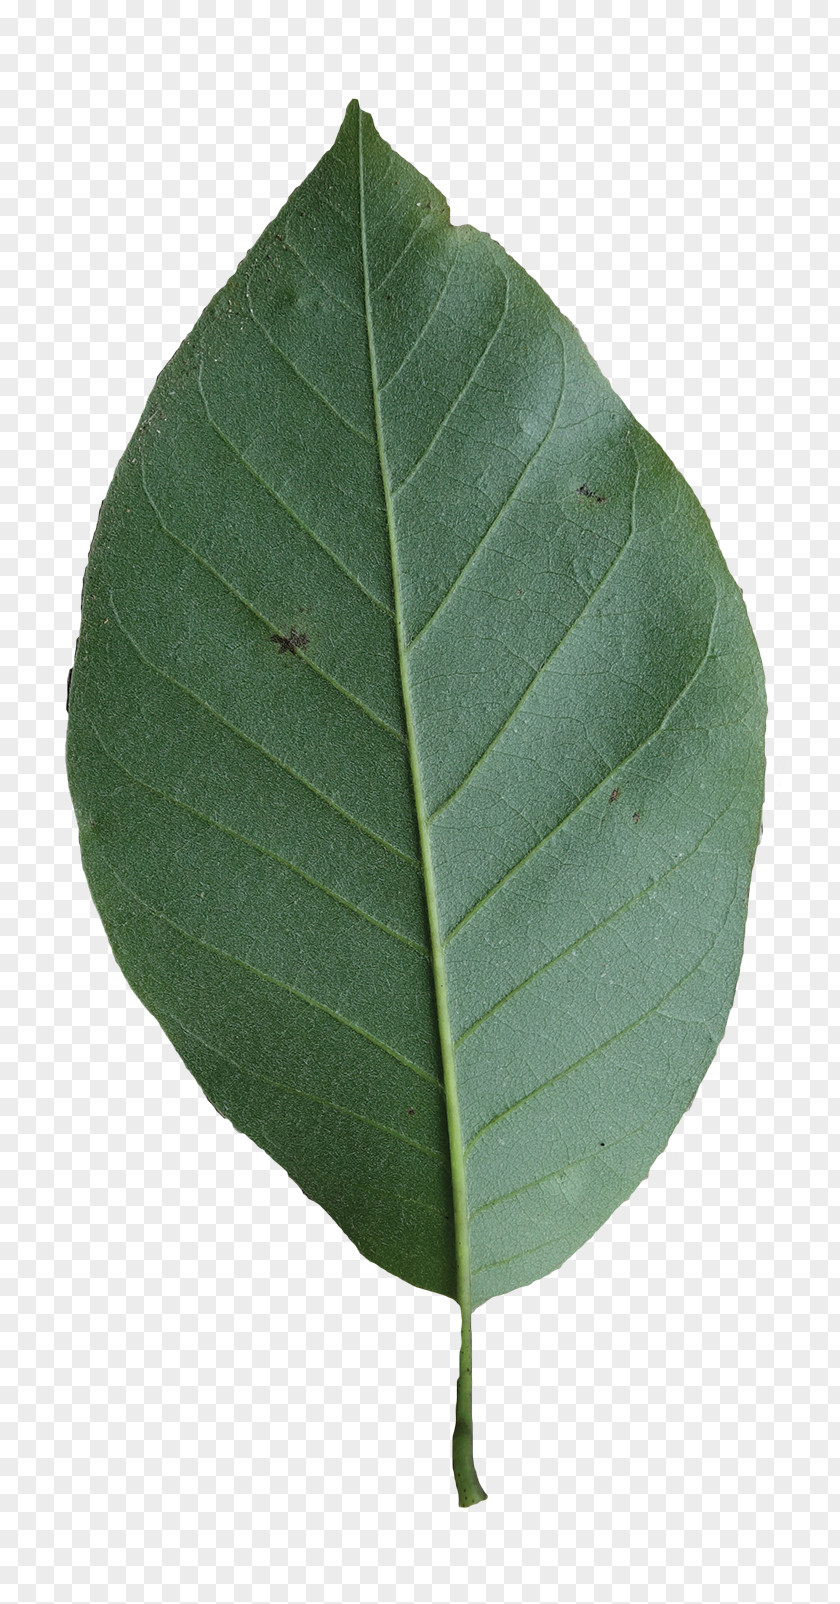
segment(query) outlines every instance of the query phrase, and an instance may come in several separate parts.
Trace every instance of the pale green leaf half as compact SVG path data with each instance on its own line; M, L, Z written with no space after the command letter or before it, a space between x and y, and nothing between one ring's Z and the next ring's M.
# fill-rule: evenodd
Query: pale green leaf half
M451 226L442 196L384 143L354 102L334 146L271 224L160 377L104 503L86 577L82 629L72 683L68 761L86 871L119 964L217 1108L276 1159L374 1261L407 1280L457 1298L465 1315L458 1429L469 1435L469 1308L560 1266L640 1183L691 1100L721 1038L737 978L763 788L764 679L744 607L698 502L667 457L618 400L572 327L529 276L483 233ZM483 1496L460 1464L461 1500Z

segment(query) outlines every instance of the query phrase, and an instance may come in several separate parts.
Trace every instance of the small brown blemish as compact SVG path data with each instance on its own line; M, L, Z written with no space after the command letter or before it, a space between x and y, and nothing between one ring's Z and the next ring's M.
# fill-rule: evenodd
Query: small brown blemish
M632 821L634 824L640 822L640 814L637 810L632 817Z
M614 803L618 799L620 792L619 788L615 787L610 795L609 800L610 803Z
M585 498L590 499L599 504L603 504L606 498L589 488L587 484L583 484L578 489L577 493Z
M292 628L287 635L273 634L270 641L278 646L281 654L290 653L295 656L299 651L303 651L308 644L309 638L306 633Z
M416 1112L414 1108L409 1108L407 1112L409 1116L414 1116L415 1112Z

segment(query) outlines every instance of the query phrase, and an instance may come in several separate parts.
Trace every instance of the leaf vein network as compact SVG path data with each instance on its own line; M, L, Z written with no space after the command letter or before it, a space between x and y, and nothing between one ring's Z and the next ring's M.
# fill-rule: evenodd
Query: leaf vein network
M184 939L220 958L238 966L262 980L286 992L305 1004L333 1019L338 1024L364 1039L410 1071L431 1084L440 1087L440 1080L429 1071L416 1064L390 1045L326 1004L273 975L259 969L241 957L218 947L180 925L143 897L132 887L126 883L106 854L102 852L102 856L114 878L127 894L155 918L173 930Z
M585 932L561 952L550 959L522 980L465 1030L455 1043L456 1048L520 992L568 956L588 940L637 903L643 900L661 885L699 851L705 839L722 819L730 812L740 797L740 790L721 812L715 816L694 845L677 859L659 876Z
M558 1169L543 1175L507 1193L495 1197L480 1205L470 1213L471 1221L479 1215L528 1191L533 1190L551 1180L559 1178L569 1171L582 1165L611 1151L644 1129L652 1122L648 1121L625 1132L613 1141L563 1165Z
M396 1130L350 1108L298 1087L275 1076L266 1074L240 1062L221 1050L218 1046L208 1042L171 1012L167 1011L165 1015L178 1029L236 1070L250 1078L286 1091L299 1098L312 1102L371 1127L416 1150L439 1163L444 1163L444 1156L438 1152ZM441 1213L436 1209L431 1212Z
M380 396L398 376L412 356L429 328L445 295L455 266L460 253L461 239L460 233L456 231L456 248L444 278L442 287L429 314L424 321L422 327L397 367L379 386Z
M501 315L494 331L485 344L481 354L460 391L451 404L431 439L404 479L396 486L392 487L391 494L394 500L410 482L441 436L450 418L476 379L480 370L499 334L508 314L510 299L510 280L505 273L505 299Z
M703 657L697 667L668 708L658 726L607 774L597 781L586 795L492 887L485 893L450 931L445 938L445 944L454 939L489 900L506 884L546 845L566 826L595 794L625 768L627 764L661 734L673 712L697 680L709 659L714 630L719 608L718 599L712 614L707 645Z
M138 656L155 674L192 699L212 717L239 738L260 752L363 834L413 867L420 868L419 860L376 832L356 818L280 757L228 719L196 692L169 674L143 652L121 620L111 596L111 610L118 628Z
M147 486L142 450L140 455L142 487L147 501L163 533L182 549L217 580L238 602L271 631L280 633L278 625L269 619L246 597L234 586L230 580L186 541L172 531L164 522ZM313 672L339 694L348 700L372 722L380 727L402 744L406 744L405 736L375 712L325 670L300 646L296 646L295 655Z
M510 492L475 546L438 605L410 643L408 650L413 650L447 605L505 513L509 510L529 472L554 434L565 393L565 353L564 355L563 378L553 418L546 433L526 461Z
M209 424L218 436L254 479L313 541L358 588L376 606L393 618L393 609L367 588L361 580L311 528L261 475L224 432L212 416L198 370L197 383Z
M135 774L110 750L88 714L79 714L106 756L132 783L142 787L218 830L233 837L254 851L280 864L338 904L395 940L405 945L428 959L428 949L388 925L320 881L292 861L266 847L239 831Z
M333 301L355 316L361 316L359 308L354 306L340 296L322 279L318 276L293 244L289 240L285 233L280 236L276 236L267 243L271 249L278 243L282 251L287 251L293 255L308 275L327 295Z
M344 416L297 366L285 350L281 347L254 310L250 288L250 279L245 280L245 296L251 320L270 348L276 352L296 376L345 428L371 447L375 448L376 441L353 424Z
M379 293L384 287L400 263L413 245L425 226L438 215L431 212L426 212L390 267L375 286L371 284L370 289L371 297Z
M695 965L675 983L653 1007L576 1061L553 1076L498 1113L474 1134L464 1149L465 1155L492 1128L511 1114L567 1077L584 1064L590 1061L616 1042L631 1033L661 1010L663 1006L702 966L716 945L720 935L718 931ZM726 909L726 917L734 899L734 894Z
M464 790L511 725L534 690L542 675L551 667L557 656L588 611L596 597L610 578L632 541L635 530L635 499L639 476L639 469L637 464L631 507L628 535L619 548L615 556L573 620L542 665L538 669L514 706L487 746L455 789L430 816L430 823L437 819Z

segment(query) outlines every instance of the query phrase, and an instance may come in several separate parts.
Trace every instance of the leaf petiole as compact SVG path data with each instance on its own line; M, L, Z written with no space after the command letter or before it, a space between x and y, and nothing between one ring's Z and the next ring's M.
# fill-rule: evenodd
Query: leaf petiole
M452 1444L452 1463L460 1507L469 1507L486 1499L487 1495L480 1483L474 1464L473 1449L472 1382L472 1348L471 1315L469 1308L462 1308L462 1332L456 1400L456 1413Z

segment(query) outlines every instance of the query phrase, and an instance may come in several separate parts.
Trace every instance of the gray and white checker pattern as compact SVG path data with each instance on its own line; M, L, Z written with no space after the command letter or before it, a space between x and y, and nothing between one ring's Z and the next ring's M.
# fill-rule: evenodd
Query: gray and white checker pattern
M12 1231L6 1598L21 1604L450 1604L713 1604L829 1600L827 1133L832 1016L829 1011L830 797L838 779L829 739L831 569L828 543L829 25L825 0L482 0L26 0L2 10L6 213L5 485L19 612L4 640L9 690L8 856L19 900L7 922ZM333 138L346 101L357 93L387 137L448 193L455 219L487 228L536 275L577 325L619 392L697 488L748 602L771 681L770 781L742 981L724 1044L691 1111L647 1182L573 1262L540 1284L488 1305L476 1318L478 1451L491 1501L468 1512L455 1507L448 1464L456 1354L455 1306L400 1284L366 1262L284 1174L214 1113L118 973L85 890L63 771L64 697L87 551L98 505L157 371L260 230Z

